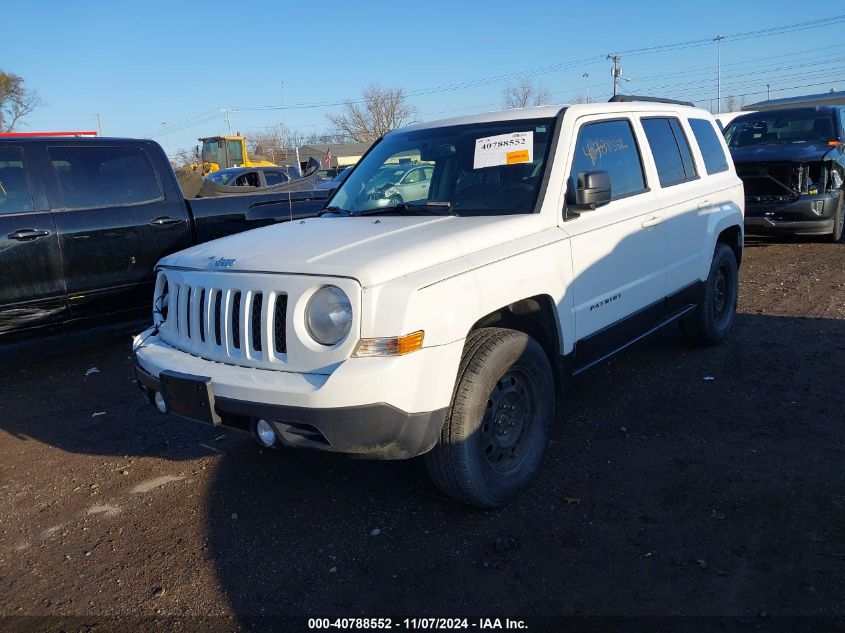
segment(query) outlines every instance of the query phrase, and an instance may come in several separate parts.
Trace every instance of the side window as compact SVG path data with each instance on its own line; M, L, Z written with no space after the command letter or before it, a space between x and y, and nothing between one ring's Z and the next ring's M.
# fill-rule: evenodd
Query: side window
M253 187L260 187L260 181L257 172L246 172L236 178L234 185L236 186Z
M24 166L22 148L8 148L0 148L0 215L32 211L33 204L27 176Z
M697 170L693 159L689 142L679 120L671 117L669 121L679 149L685 172L687 179L691 179L697 177Z
M426 167L424 168L423 169L423 180L426 181L430 181L433 175L433 167Z
M673 118L643 118L642 122L656 165L661 186L665 187L681 183L696 177L695 167L692 160L689 146L677 120Z
M569 185L571 192L576 188L578 173L590 171L607 171L611 179L612 198L615 199L644 191L645 183L641 158L634 136L630 121L626 120L613 120L586 124L581 127L578 134Z
M63 207L67 209L97 208L148 203L163 199L163 193L157 176L145 151L141 147L72 146L48 147L48 152L60 186L63 198Z
M281 184L287 181L287 179L283 173L279 171L265 170L264 173L266 184L269 186Z
M421 171L419 168L414 170L410 171L404 179L402 184L414 184L420 182Z
M228 143L229 158L232 165L241 165L244 161L241 140L230 140Z
M716 131L711 122L703 119L694 119L690 118L689 123L704 159L705 167L708 174L714 174L728 170L729 166L725 153Z

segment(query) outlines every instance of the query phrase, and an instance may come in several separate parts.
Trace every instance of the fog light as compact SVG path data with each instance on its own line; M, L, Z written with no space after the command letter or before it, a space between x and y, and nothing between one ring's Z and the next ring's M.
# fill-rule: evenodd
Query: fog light
M158 391L154 391L154 401L157 408L161 413L166 413L167 409L165 400L163 394Z
M820 216L823 214L824 205L824 201L814 201L812 204L812 208L813 212Z
M255 429L255 437L260 444L265 447L271 447L276 443L277 437L276 433L271 424L267 421L263 419L259 419L255 424L254 431Z

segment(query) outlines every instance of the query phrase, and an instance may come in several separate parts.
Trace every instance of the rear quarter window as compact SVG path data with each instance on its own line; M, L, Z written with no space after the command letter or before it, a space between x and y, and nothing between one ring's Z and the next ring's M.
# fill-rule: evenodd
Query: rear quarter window
M704 160L706 170L709 175L729 170L729 165L722 144L713 125L710 121L703 119L696 119L690 118L689 123Z
M96 146L68 146L48 147L49 156L59 184L63 200L62 208L68 209L99 208L133 205L154 202L164 198L159 180L146 152L141 147L121 146L100 147Z

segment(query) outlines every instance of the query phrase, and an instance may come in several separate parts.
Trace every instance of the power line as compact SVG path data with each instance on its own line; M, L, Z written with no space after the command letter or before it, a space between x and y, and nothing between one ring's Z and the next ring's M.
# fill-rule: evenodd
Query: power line
M482 86L530 76L549 73L582 66L588 63L600 61L601 55L592 55L582 58L508 74L492 76L475 80L442 85L406 92L407 97L421 96ZM738 41L759 37L765 37L798 31L829 26L845 22L845 14L794 24L790 24L721 36L724 41ZM308 103L237 107L232 109L247 111L308 109L339 106L347 103L358 104L362 103L361 99L351 100L340 100ZM673 51L712 43L712 38L619 51L615 55L637 55Z
M603 55L591 55L581 58L511 73L490 76L468 81L450 83L406 92L407 97L423 96L472 88L501 83L520 78L547 74L580 67L601 61ZM768 37L830 26L845 22L844 14L797 23L789 24L720 36L720 40L727 43L762 37ZM363 102L360 98L307 103L287 104L226 108L232 111L264 111L313 109L342 106L348 103L359 104ZM650 54L675 51L712 44L713 38L704 38L694 40L630 49L619 51L610 56ZM168 132L180 132L209 122L218 118L222 108L215 108L168 127ZM145 135L150 138L160 135L161 130Z

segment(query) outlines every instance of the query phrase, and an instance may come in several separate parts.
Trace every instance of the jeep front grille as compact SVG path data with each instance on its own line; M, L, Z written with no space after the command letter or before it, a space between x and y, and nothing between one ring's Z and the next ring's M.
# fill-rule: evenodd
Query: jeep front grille
M274 345L277 353L286 353L286 320L284 316L287 311L287 296L281 295L276 298L274 313Z
M212 362L258 369L318 374L333 371L337 364L351 357L360 335L360 286L356 281L345 278L322 279L315 276L293 274L164 268L157 272L154 318L159 327L158 337L162 343L174 349ZM325 349L310 338L304 325L302 310L316 290L327 283L334 283L343 289L352 302L353 318L352 334L339 344ZM311 381L303 380L298 387L305 390L313 388Z
M287 353L287 295L283 293L268 293L249 289L205 287L169 280L169 289L172 293L171 304L165 329L174 335L179 347L205 358L238 364L241 360L269 361L268 350L274 351L274 360ZM271 298L265 302L266 294Z

